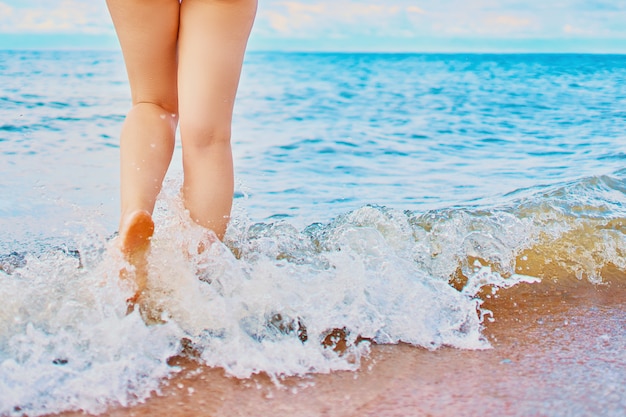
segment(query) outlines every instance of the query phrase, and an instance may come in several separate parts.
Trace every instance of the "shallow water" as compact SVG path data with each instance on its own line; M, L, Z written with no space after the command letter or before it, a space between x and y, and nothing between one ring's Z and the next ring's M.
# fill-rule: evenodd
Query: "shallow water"
M223 245L216 244L200 256L194 250L205 233L189 223L177 194L181 182L179 149L154 216L157 224L151 256L150 290L140 311L126 316L125 302L133 287L117 278L124 263L109 243L117 222L117 137L129 100L120 54L103 52L0 52L0 168L2 173L0 211L0 415L35 415L74 409L102 412L114 404L129 405L145 398L177 370L167 359L182 352L192 352L202 364L221 368L240 379L264 372L277 383L287 376L357 369L370 354L372 344L410 343L433 351L445 346L463 349L489 349L484 324L516 316L513 310L482 304L499 296L497 289L528 282L550 291L625 285L626 123L626 60L621 56L565 55L452 55L248 54L237 105L233 136L237 180L234 216Z
M626 405L626 387L623 383L626 339L623 328L626 313L621 307L625 289L597 287L594 291L562 291L542 292L532 283L501 292L502 298L491 301L491 307L498 311L511 310L517 314L498 314L498 319L489 323L484 331L494 348L487 350L466 350L447 348L430 351L405 344L374 346L358 371L336 372L283 380L279 387L262 375L243 380L225 377L222 370L199 365L190 359L178 358L174 361L184 369L164 385L163 392L132 408L115 407L106 413L113 417L138 416L172 417L192 415L264 417L276 415L277 411L284 415L349 417L358 416L391 417L401 415L466 416L522 416L535 415L558 416L623 416ZM78 417L79 413L66 413L67 417Z

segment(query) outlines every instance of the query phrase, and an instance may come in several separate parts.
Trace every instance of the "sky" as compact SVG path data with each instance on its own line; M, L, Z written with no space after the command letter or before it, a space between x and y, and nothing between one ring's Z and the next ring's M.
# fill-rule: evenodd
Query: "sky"
M567 52L626 53L626 0L350 0L259 0L259 7L248 50L314 51L440 52ZM117 49L118 45L104 0L0 0L0 49Z

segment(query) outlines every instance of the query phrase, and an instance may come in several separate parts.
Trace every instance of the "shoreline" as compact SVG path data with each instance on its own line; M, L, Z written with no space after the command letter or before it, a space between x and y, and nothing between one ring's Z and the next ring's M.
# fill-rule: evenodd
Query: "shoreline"
M161 393L131 407L113 407L104 414L113 417L140 416L273 416L279 413L285 415L345 417L352 416L397 416L401 415L468 416L587 415L622 416L626 407L626 334L623 330L626 314L620 306L626 292L619 284L539 296L532 290L521 296L528 286L510 297L508 293L485 305L489 308L497 303L495 322L485 324L484 333L494 348L488 350L474 351L445 348L433 351L404 344L374 346L358 371L285 378L280 388L264 375L258 375L248 380L226 377L222 369L212 369L180 356L172 360L183 370L164 383ZM67 412L59 415L65 417L84 416L83 412Z

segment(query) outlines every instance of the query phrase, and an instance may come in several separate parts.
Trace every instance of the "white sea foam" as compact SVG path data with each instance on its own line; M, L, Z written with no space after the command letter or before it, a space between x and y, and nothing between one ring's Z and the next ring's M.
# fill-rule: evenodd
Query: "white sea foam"
M119 271L120 263L110 256L94 269L80 266L78 259L65 251L53 250L36 257L28 255L25 267L15 270L11 275L0 273L0 297L3 301L0 315L0 415L36 415L71 409L81 409L92 412L102 412L111 403L127 404L145 397L159 386L159 380L169 375L174 370L167 365L166 360L177 352L181 333L175 322L149 328L137 313L126 315L125 300L130 290L119 285L114 271Z
M286 223L270 224L250 224L241 213L235 217L225 243L215 242L198 255L198 244L209 242L205 230L190 223L176 195L165 195L155 214L157 226L150 257L149 291L142 306L145 318L159 323L146 326L138 311L126 316L126 300L132 292L131 284L119 280L118 273L125 263L100 234L92 233L75 239L80 255L62 248L48 249L37 255L31 253L10 273L0 272L0 295L3 301L0 311L0 414L35 415L77 408L96 414L115 402L124 405L144 399L175 369L167 365L167 359L180 352L183 338L196 349L205 364L224 368L228 374L243 378L262 371L274 377L359 368L360 358L369 351L370 342L387 343L406 342L433 350L443 345L480 350L489 346L480 333L479 301L472 294L454 290L446 280L428 273L413 258L415 240L406 216L367 206L327 226L314 225L301 232ZM349 346L344 353L336 353L329 344L329 334L336 330ZM498 274L484 275L479 285L496 283Z
M277 381L284 376L357 369L372 343L408 343L430 349L448 346L465 349L484 349L490 346L481 333L484 311L478 296L486 286L492 290L538 279L516 273L516 259L522 251L540 243L541 234L550 233L550 240L580 227L578 219L564 222L557 211L547 221L545 215L516 215L503 210L486 213L460 209L420 215L370 205L345 214L328 224L313 224L300 231L287 222L265 224L248 221L243 211L236 208L224 245L188 219L177 193L181 184L168 183L155 212L157 228L152 242L148 288L141 309L126 316L126 300L133 292L132 283L119 280L119 270L128 267L92 219L87 221L85 232L74 237L73 250L61 247L5 258L0 276L0 415L37 415L77 408L96 414L112 404L128 405L146 398L177 368L169 367L167 359L181 353L183 345L194 348L203 364L224 368L228 374L242 379L264 371ZM449 282L459 269L468 280L457 290ZM602 238L609 249L619 243L608 239L604 228ZM333 349L345 343L345 351ZM608 256L614 252L598 249Z

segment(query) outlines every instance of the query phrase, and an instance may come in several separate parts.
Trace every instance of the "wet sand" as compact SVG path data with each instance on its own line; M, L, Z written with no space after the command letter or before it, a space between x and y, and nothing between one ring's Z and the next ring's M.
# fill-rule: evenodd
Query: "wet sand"
M339 372L302 378L286 378L280 388L262 374L247 381L224 376L223 371L202 366L187 358L174 358L173 362L182 367L182 371L164 384L160 394L132 407L113 407L106 414L113 417L140 416L270 416L281 415L349 417L354 416L626 416L626 287L617 284L602 286L581 285L565 290L523 284L484 305L495 311L495 321L486 320L485 333L494 348L477 352L447 348L431 351L407 345L376 346L357 372ZM64 413L63 416L79 416L83 413Z

